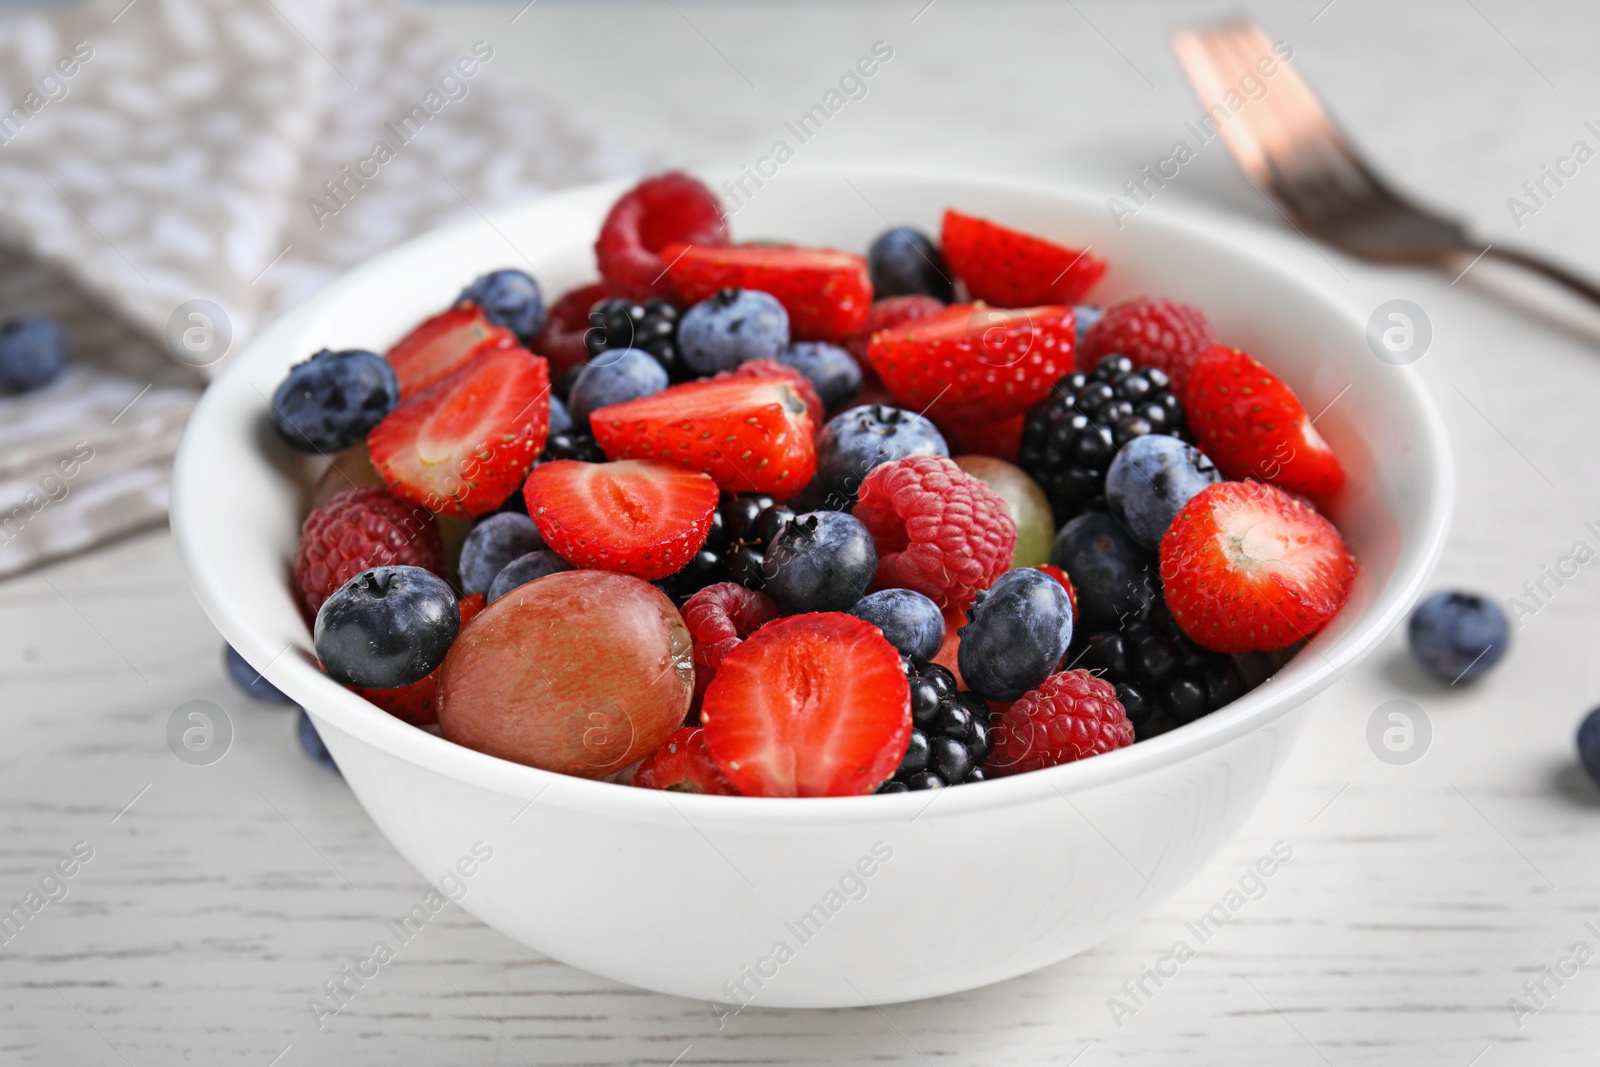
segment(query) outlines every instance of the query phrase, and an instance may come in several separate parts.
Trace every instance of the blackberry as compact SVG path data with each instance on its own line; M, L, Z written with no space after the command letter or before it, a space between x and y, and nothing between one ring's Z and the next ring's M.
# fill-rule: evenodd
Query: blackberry
M1163 606L1156 606L1147 618L1116 629L1089 635L1069 653L1069 663L1098 673L1113 684L1140 741L1195 720L1241 697L1249 686L1230 655L1208 651L1184 636Z
M608 349L633 347L647 352L660 363L673 383L689 380L696 376L682 360L677 341L678 311L674 306L661 299L650 299L640 303L622 298L610 298L597 303L589 314L591 326L584 336L584 344L591 358Z
M567 459L593 463L601 463L606 461L606 456L592 435L575 429L549 435L538 462Z
M879 794L938 788L985 780L983 765L991 751L988 704L971 692L959 692L954 675L945 667L912 657L901 657L910 685L913 728L906 754L891 779L878 788Z
M680 604L702 588L720 582L731 581L759 591L765 584L765 555L767 547L795 512L787 506L775 503L772 497L760 494L724 495L712 517L711 528L701 549L682 569L659 582L659 587Z
M1064 376L1054 385L1051 396L1035 405L1026 416L1017 464L1041 486L1050 502L1058 526L1087 511L1106 511L1105 475L1118 450L1129 441L1153 432L1188 439L1185 413L1165 372L1153 367L1137 368L1127 356L1109 355L1100 360L1091 374L1076 372Z

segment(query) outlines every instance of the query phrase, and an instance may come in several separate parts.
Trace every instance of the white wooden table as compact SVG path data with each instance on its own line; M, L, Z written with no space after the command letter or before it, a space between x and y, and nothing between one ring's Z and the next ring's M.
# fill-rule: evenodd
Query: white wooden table
M79 841L94 854L0 953L0 1062L59 1064L484 1064L1023 1063L1432 1064L1593 1063L1600 1024L1600 959L1558 983L1547 977L1580 941L1600 953L1600 793L1576 772L1570 738L1580 714L1600 700L1596 568L1584 568L1524 624L1504 665L1472 688L1433 685L1409 662L1399 635L1317 702L1306 736L1260 810L1213 866L1134 929L1076 959L998 986L925 1004L807 1013L748 1010L719 1031L706 1006L623 988L541 957L448 907L321 1032L305 1002L426 891L334 777L300 757L284 710L250 703L223 678L219 640L190 596L171 540L163 530L0 585L0 821L0 911L20 901ZM1112 194L1144 164L1163 157L1197 109L1165 48L1171 27L1224 12L1215 4L786 3L575 4L544 0L512 20L521 4L430 7L444 34L493 41L521 77L623 137L674 159L754 160L876 40L891 41L895 57L804 151L807 159L920 159L1072 180ZM1600 74L1590 53L1600 17L1582 3L1406 3L1300 0L1254 8L1362 143L1411 189L1473 221L1491 241L1514 237L1600 276L1600 162L1590 162L1517 230L1505 202L1571 146L1600 105ZM1438 580L1506 598L1572 548L1600 512L1600 350L1488 301L1465 281L1372 270L1306 249L1303 258L1364 308L1401 296L1427 309L1436 339L1420 365L1448 422L1461 467L1458 519ZM1139 977L1279 839L1294 852L1266 889L1130 1015L1108 1005ZM163 739L169 713L191 698L224 705L237 729L231 753L209 768L179 763ZM1272 223L1277 217L1212 145L1159 195L1165 201L1199 200ZM1372 710L1394 697L1420 704L1434 731L1426 756L1408 767L1380 762L1365 741ZM951 922L982 922L976 902L951 902Z

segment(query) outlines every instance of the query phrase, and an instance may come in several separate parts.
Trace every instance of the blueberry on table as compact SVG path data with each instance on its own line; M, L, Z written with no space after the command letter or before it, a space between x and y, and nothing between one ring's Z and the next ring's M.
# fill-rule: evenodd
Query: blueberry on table
M343 450L362 440L366 434L396 407L400 398L400 385L395 370L385 358L367 350L322 350L301 364L295 365L274 393L272 419L277 432L290 447L303 452L329 454Z
M685 310L678 327L678 346L684 363L694 374L707 375L734 368L742 363L758 359L777 359L790 343L789 316L783 305L769 293L743 289L725 289Z
M29 392L47 386L60 374L67 360L68 348L66 336L59 325L52 319L41 317L23 317L0 325L0 393L13 394Z
M878 626L887 640L905 655L931 660L938 652L946 636L944 616L940 608L927 596L909 589L893 588L878 591L861 598L848 611L852 614Z
M294 702L269 682L258 672L230 645L225 645L225 663L231 679L250 697L257 700L270 703L289 704Z
M605 351L581 366L572 384L566 401L569 414L575 427L588 430L590 413L600 408L655 394L666 388L669 383L668 373L656 359L640 349L625 348Z
M314 762L338 773L339 769L308 715L303 708L299 710L296 726L296 735L303 750Z
M800 372L815 387L825 409L831 410L857 396L861 390L862 378L860 367L848 352L836 345L818 341L795 342L779 356L779 362Z
M526 514L512 511L492 514L479 521L467 535L462 545L458 567L462 590L468 594L487 593L495 578L506 565L517 558L546 547L534 523Z
M1414 611L1408 623L1408 638L1413 655L1433 674L1451 684L1479 677L1501 659L1510 642L1509 624L1498 604L1475 594L1457 591L1441 591L1427 598Z
M1067 572L1077 590L1081 623L1094 632L1115 629L1146 616L1151 606L1163 597L1154 555L1135 542L1110 515L1093 511L1071 520L1058 533L1050 551L1049 563Z
M440 665L460 629L460 614L455 594L445 581L423 568L411 566L381 566L362 572L330 595L317 612L314 630L315 652L328 675L343 685L367 688L396 688L420 680Z
M877 552L871 535L860 521L844 512L823 511L800 514L787 523L765 550L765 592L792 613L843 611L856 604L872 580L877 568Z
M1589 713L1580 725L1576 740L1580 762L1586 772L1596 784L1600 784L1600 707Z
M507 563L497 574L487 590L486 603L491 604L518 587L551 574L574 569L573 565L552 551L544 548L527 553Z
M1105 492L1109 509L1141 546L1155 551L1172 521L1190 498L1205 488L1223 480L1212 461L1195 447L1177 438L1163 434L1148 434L1129 441L1117 454L1106 473Z
M1073 626L1072 604L1064 588L1049 575L1032 567L1005 572L987 591L981 592L967 614L968 621L959 631L961 638L958 655L961 674L971 691L988 700L1007 702L1020 698L1055 672L1071 641Z
M934 424L924 416L907 410L881 405L860 405L843 412L829 420L816 442L817 468L813 489L827 508L841 510L849 508L854 503L861 484L870 471L885 463L910 456L950 456L948 445Z
M869 273L875 298L917 294L926 294L949 304L954 298L952 276L941 252L932 239L914 228L901 226L888 230L873 241L868 254Z
M487 273L477 278L459 294L458 301L469 301L479 306L488 320L510 330L525 343L532 342L545 322L545 305L537 282L526 272L514 269L503 269Z

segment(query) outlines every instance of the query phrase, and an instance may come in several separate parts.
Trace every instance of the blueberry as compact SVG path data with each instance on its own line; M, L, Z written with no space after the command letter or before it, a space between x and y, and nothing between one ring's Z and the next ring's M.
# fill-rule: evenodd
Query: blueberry
M1127 442L1112 462L1107 472L1105 490L1110 513L1121 521L1136 542L1148 549L1156 549L1172 521L1188 500L1203 489L1222 480L1212 461L1195 447L1175 437L1161 434L1147 434Z
M1093 305L1078 305L1073 308L1075 320L1076 336L1076 345L1081 348L1087 331L1104 316L1106 308Z
M231 678L245 693L254 699L270 703L289 704L294 702L269 682L258 672L235 650L231 646L225 645L225 662Z
M908 589L892 588L873 593L856 602L849 612L879 627L886 639L903 654L930 660L937 654L945 638L944 616L938 606L925 595Z
M329 596L317 613L314 630L315 651L328 675L343 685L371 688L395 688L415 682L439 667L459 631L460 616L455 594L444 580L418 566L382 566L363 571Z
M587 430L591 411L610 405L655 394L668 386L668 373L655 358L638 348L608 349L583 365L571 387L567 402L569 414L575 426Z
M955 297L950 273L941 252L929 237L912 227L897 227L887 231L874 240L868 253L869 271L875 298L901 295L927 294L949 304Z
M519 586L554 573L574 569L571 564L551 550L534 550L507 563L499 572L487 590L486 603L491 604Z
M1581 723L1577 733L1577 745L1580 763L1593 781L1600 785L1600 708L1590 712Z
M843 611L855 605L873 579L877 564L877 554L872 537L860 521L844 512L825 511L800 514L787 523L765 552L765 591L790 612Z
M338 768L331 754L326 747L307 713L302 707L299 712L296 725L296 733L303 750L309 758L326 768L338 772Z
M549 399L548 430L548 435L552 436L569 432L573 426L572 419L565 404L558 398L552 395Z
M1077 592L1082 626L1093 632L1120 628L1124 623L1144 618L1151 605L1162 597L1153 555L1134 542L1108 514L1092 511L1068 522L1057 535L1050 552L1049 562L1067 572Z
M393 410L400 400L400 384L393 368L386 359L368 350L322 350L305 362L295 365L273 395L273 422L280 436L295 450L314 453L334 453L362 441L368 431Z
M1449 683L1470 680L1484 673L1502 658L1509 644L1510 636L1507 619L1498 605L1476 594L1443 590L1427 598L1413 611L1408 626L1408 637L1413 655L1436 676Z
M29 392L50 384L62 371L68 356L67 339L60 326L52 319L41 317L24 317L0 325L0 393L12 394Z
M539 332L545 320L545 306L538 284L529 274L520 270L504 269L484 274L476 279L460 293L458 300L474 302L481 308L488 320L510 330L525 342L531 342Z
M884 463L910 456L949 456L949 448L941 434L930 420L914 412L881 405L860 405L829 419L817 441L817 473L814 486L825 507L844 510L853 504L862 481L871 470Z
M789 316L781 303L769 294L755 290L725 289L690 308L683 314L678 327L678 344L683 361L695 374L708 375L733 368L746 361L757 359L777 359L788 345L790 338Z
M1032 567L1005 572L987 591L981 593L968 613L968 622L960 628L959 664L962 677L970 690L986 700L1014 701L1038 686L1056 670L1071 641L1073 622L1071 602L1064 588L1049 575Z
M861 371L855 360L842 348L825 342L805 341L793 344L778 357L780 362L797 370L807 378L816 389L825 408L830 410L854 398L859 394L862 383Z
M513 512L498 512L483 519L469 532L462 545L458 568L463 591L468 594L487 593L496 576L511 561L547 546L533 521L524 514Z

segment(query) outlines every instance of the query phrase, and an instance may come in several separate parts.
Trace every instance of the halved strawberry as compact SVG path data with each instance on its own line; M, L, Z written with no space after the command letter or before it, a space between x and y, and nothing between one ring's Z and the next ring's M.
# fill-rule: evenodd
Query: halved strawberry
M1052 385L1072 368L1076 329L1072 308L1052 305L1003 311L983 305L959 305L934 318L876 333L869 344L869 360L888 389L902 406L928 413L932 419L996 422L1018 415L1049 394Z
M427 319L389 350L386 357L395 370L400 382L402 400L410 397L460 369L470 360L487 352L516 347L520 344L512 331L488 321L481 308L474 304L461 304Z
M661 254L668 245L680 243L709 246L726 245L729 239L722 207L714 192L690 175L674 172L645 179L618 200L604 220L594 247L601 275L623 294L635 300L670 295L670 284L664 273L672 257Z
M941 240L944 256L952 271L965 283L973 298L1005 307L1024 307L1041 304L1077 304L1107 271L1107 262L1087 252L1076 250L979 218L947 209L943 217Z
M699 727L683 727L672 734L664 745L646 758L635 773L631 784L637 787L714 795L738 795L738 791L722 772L710 755L704 742L703 729Z
M531 349L549 361L552 381L558 381L570 368L588 360L589 356L584 343L585 335L591 327L589 312L600 300L619 295L618 291L608 282L598 282L568 291L550 307L545 322Z
M825 421L825 410L815 386L798 370L772 359L756 359L745 361L732 370L723 371L714 376L714 381L730 378L773 378L787 381L805 405L815 431L820 431Z
M1160 544L1161 575L1166 604L1182 631L1199 645L1221 653L1279 650L1316 633L1344 605L1358 567L1335 526L1309 506L1272 485L1253 481L1215 483L1191 498L1172 523Z
M706 693L702 713L705 742L714 760L741 793L754 796L843 796L870 793L893 774L907 750L912 728L909 687L898 653L875 625L843 612L799 614L767 623L726 656Z
M549 385L546 361L518 347L482 354L451 375L402 402L369 433L367 443L374 467L395 495L439 514L470 518L496 509L515 491L544 446L548 431Z
M1229 479L1261 479L1291 491L1318 494L1336 491L1346 478L1338 459L1313 425L1303 405L1288 386L1252 357L1237 349L1215 344L1204 352L1190 370L1183 397L1188 423L1198 446Z
M658 459L710 474L718 486L732 493L765 493L784 500L804 487L815 473L814 428L804 403L785 379L734 377L675 385L653 395L601 408L590 414L591 431L609 459Z
M844 340L861 329L872 303L872 289L865 258L857 255L833 250L782 246L702 247L679 243L661 250L672 288L684 305L694 304L726 288L747 288L769 293L782 303L789 316L791 336L796 340Z
M682 568L698 551L707 537L720 492L709 477L655 461L631 460L600 464L566 460L541 463L528 477L523 490L529 516L550 548L574 566L624 572L648 581L663 578Z
M860 329L844 342L844 346L861 367L865 375L876 378L867 355L871 336L879 331L939 316L947 312L947 305L936 298L921 293L877 299L871 306L869 312Z

